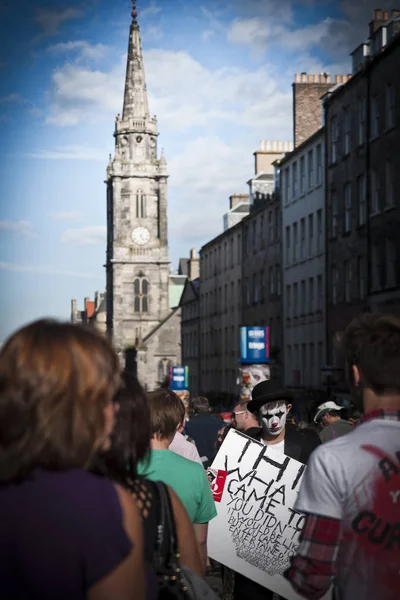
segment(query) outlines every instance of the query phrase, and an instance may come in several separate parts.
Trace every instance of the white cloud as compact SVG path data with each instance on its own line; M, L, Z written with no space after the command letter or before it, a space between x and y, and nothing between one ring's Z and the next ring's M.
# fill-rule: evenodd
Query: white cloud
M150 16L155 16L161 12L162 8L154 3L151 3L148 7L139 11L139 17L140 19L149 17Z
M73 145L71 146L67 146L57 147L53 149L41 149L25 155L31 158L50 160L81 160L98 161L106 164L107 158L106 154L101 149L95 148L90 148L78 145Z
M52 275L75 278L92 279L103 279L103 277L92 273L87 273L65 269L61 269L55 266L33 265L23 265L7 262L0 262L0 270L14 272L20 272L36 274Z
M62 10L53 10L41 8L37 9L36 14L35 21L41 26L44 36L53 36L57 35L60 25L69 20L80 18L83 16L83 11L75 8L70 7Z
M47 50L53 54L61 54L73 52L79 52L79 56L82 58L96 61L104 58L108 50L107 46L101 43L93 44L83 40L77 40L75 41L63 42L51 45Z
M123 85L124 69L121 64L109 72L93 70L74 64L66 64L65 66L55 69L52 74L53 88L53 101L50 107L50 113L46 119L47 123L59 126L74 126L85 118L95 119L100 115L116 113L121 107L121 99L123 95Z
M55 221L81 221L83 217L83 213L76 211L60 211L62 212L57 212L49 213L50 218Z
M251 139L244 144L239 142L229 145L217 136L204 137L196 139L183 146L180 154L172 158L168 164L170 175L169 229L172 239L200 241L201 243L222 232L222 216L228 209L228 198L234 192L248 192L246 182L250 177L253 170L253 158L252 153L256 149ZM187 204L188 198L186 190L190 190L190 211Z
M34 229L33 224L27 221L18 221L2 220L0 223L0 232L11 232L25 237L32 238L38 238L39 236Z
M287 114L283 121L272 117L268 109L278 107L280 114L285 107L290 115L291 93L288 80L285 92L280 91L276 81L265 66L253 71L242 68L228 67L212 70L205 67L186 51L167 51L154 49L145 54L146 75L151 109L153 113L161 116L161 125L163 129L185 130L195 126L210 126L214 123L238 123L257 128L275 123L276 127L287 124ZM59 126L73 126L86 119L110 118L121 110L125 68L125 59L109 72L94 70L77 65L68 64L53 71L54 95L47 122Z
M100 244L105 244L107 231L105 226L89 226L78 229L69 229L63 232L61 238L62 242L78 246L84 246Z
M221 125L221 123L253 127L257 129L267 126L273 122L275 130L280 126L286 126L287 118L281 120L274 115L273 119L270 110L282 105L290 112L291 89L287 86L287 92L281 93L274 77L269 72L266 66L253 71L234 67L227 67L215 70L207 69L186 52L179 52L152 50L146 56L148 87L151 91L150 102L153 111L162 117L162 127L177 130L187 129L191 127Z

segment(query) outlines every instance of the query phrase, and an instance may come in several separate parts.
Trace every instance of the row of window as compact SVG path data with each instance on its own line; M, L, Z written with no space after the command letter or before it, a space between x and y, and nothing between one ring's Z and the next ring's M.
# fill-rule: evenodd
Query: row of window
M231 368L223 369L219 368L213 369L203 369L201 380L203 389L211 390L237 391L237 382L238 372L237 368Z
M198 306L198 302L195 300L193 300L182 305L182 322L185 322L189 320L198 318L199 314Z
M285 265L287 266L314 256L323 252L323 214L321 208L315 213L309 213L307 220L305 217L294 223L290 226L286 226L285 235Z
M196 330L182 333L182 355L183 359L197 358L198 354L198 337L197 332Z
M238 280L236 284L235 280L230 283L205 293L201 295L201 312L202 316L213 314L220 314L228 312L229 306L233 312L237 308L239 308L240 298L241 280ZM239 302L237 300L236 295L237 293Z
M311 149L297 160L292 163L290 167L286 167L281 173L283 180L280 188L283 189L285 205L287 204L306 192L323 183L323 148L322 144L317 144L315 149Z
M333 305L343 302L350 302L354 300L362 299L366 297L368 284L367 279L367 265L365 256L360 256L355 260L349 260L344 262L340 267L336 265L332 265L331 270L331 301ZM384 244L373 244L371 247L371 292L378 291L382 289L396 287L398 278L396 262L397 256L395 240L386 237Z
M331 137L330 162L335 163L342 155L346 155L350 153L352 149L352 141L355 139L357 146L363 145L366 141L366 121L367 117L366 100L366 96L363 94L358 97L356 108L356 118L354 121L352 106L345 106L341 115L336 115L331 118ZM371 99L370 122L370 138L374 139L379 136L382 132L390 129L395 126L395 89L393 84L390 83L386 85L384 93L384 112L382 119L380 112L381 100L379 95L374 95ZM356 130L352 132L352 123L356 123ZM343 127L343 135L340 134Z
M276 242L280 240L281 220L280 208L278 205L273 208L269 209L266 213L262 212L258 217L254 219L252 223L245 226L244 231L244 244L245 256L252 256L257 250L265 248L266 245Z
M201 275L203 279L207 279L219 273L235 266L235 261L238 266L241 262L242 252L241 243L241 234L238 234L236 237L232 235L229 240L227 240L223 243L201 255Z
M324 365L323 342L314 343L312 342L307 344L306 343L290 345L286 345L285 360L286 373L289 374L288 383L295 385L319 385L320 381L320 370Z
M231 356L233 357L237 355L238 339L238 328L233 326L229 327L223 328L211 328L208 330L202 332L201 337L202 346L200 351L202 356L206 357L213 356Z
M286 305L285 316L286 319L293 319L317 312L322 312L324 303L324 298L323 279L322 275L318 275L317 278L311 277L306 280L304 279L299 282L295 282L292 284L286 285L285 296Z
M248 306L252 304L264 303L268 297L275 295L280 297L281 293L281 269L280 265L275 265L275 267L270 267L268 271L264 270L259 273L255 273L250 277L246 278L244 282L244 294L245 304Z
M341 194L336 190L332 190L330 199L331 207L330 236L334 237L341 233L350 233L353 227L354 212L353 203L354 184L347 182L344 186ZM395 202L394 193L394 169L391 161L387 161L385 165L385 194L381 193L380 178L376 170L371 171L371 215L377 214L383 209L388 209L393 207ZM357 202L356 208L357 212L357 225L362 226L366 224L367 213L366 192L366 176L363 174L358 176L355 183L355 187ZM342 213L344 216L342 224L340 217Z
M278 205L265 212L261 212L252 222L244 227L243 238L244 256L252 256L255 252L269 244L280 240L281 220L280 207ZM229 240L222 242L216 247L201 255L201 274L204 279L208 279L219 273L234 267L235 264L240 265L242 256L242 243L241 234L236 236L232 235Z

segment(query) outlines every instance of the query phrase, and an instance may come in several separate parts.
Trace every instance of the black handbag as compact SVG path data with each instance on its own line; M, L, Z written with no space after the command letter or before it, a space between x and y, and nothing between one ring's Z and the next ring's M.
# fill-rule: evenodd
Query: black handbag
M189 568L180 564L180 555L178 549L175 521L169 493L166 485L160 482L154 482L154 488L158 496L157 509L158 514L156 546L154 556L154 564L156 571L160 600L218 600L218 597L205 580L200 577Z

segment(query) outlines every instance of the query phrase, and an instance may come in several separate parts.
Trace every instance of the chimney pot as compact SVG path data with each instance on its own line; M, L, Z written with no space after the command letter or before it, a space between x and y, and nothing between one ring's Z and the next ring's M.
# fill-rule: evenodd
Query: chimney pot
M375 9L375 20L381 20L382 16L382 11L379 7L378 9Z
M383 14L383 20L385 20L385 21L389 19L389 15L388 11L384 11Z

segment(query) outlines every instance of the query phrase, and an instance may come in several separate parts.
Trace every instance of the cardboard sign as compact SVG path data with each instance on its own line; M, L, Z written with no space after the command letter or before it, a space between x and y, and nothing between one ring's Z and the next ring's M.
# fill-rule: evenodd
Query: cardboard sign
M253 440L238 431L230 430L212 466L209 476L217 486L217 517L209 523L208 552L210 557L289 600L301 600L300 596L294 592L290 584L282 575L289 565L290 558L295 555L299 544L299 535L305 520L305 516L295 511L294 506L305 469L304 465L261 443Z

